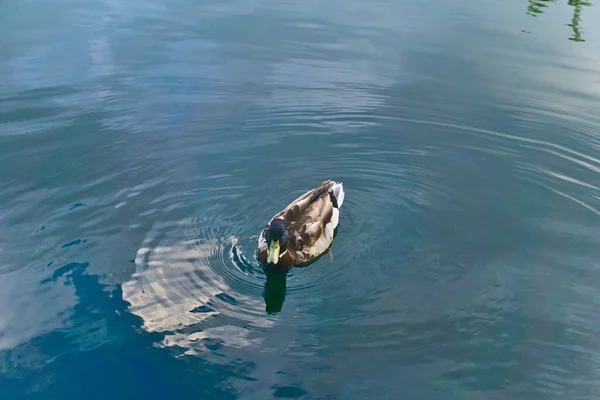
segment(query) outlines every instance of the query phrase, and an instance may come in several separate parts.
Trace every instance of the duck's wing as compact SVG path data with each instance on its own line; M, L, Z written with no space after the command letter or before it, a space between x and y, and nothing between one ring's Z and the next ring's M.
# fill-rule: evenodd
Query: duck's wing
M299 264L305 263L322 254L329 249L333 241L334 233L339 221L339 209L340 205L343 201L343 188L341 183L326 181L321 192L315 192L316 196L306 207L297 220L293 221L289 229L292 240L291 244L296 253L296 258Z
M275 218L280 217L284 219L288 225L300 220L303 214L307 212L308 208L310 207L327 193L329 188L335 183L329 180L327 180L317 187L308 191L289 204L286 208L276 215Z

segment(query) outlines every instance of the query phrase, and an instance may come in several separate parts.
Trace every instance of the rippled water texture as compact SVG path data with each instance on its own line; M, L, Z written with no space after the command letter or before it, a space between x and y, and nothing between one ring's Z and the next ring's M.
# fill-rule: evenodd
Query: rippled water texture
M600 24L598 5L579 1L332 1L319 3L270 1L17 1L0 1L0 270L0 391L2 399L274 399L591 399L600 397L600 246ZM331 256L286 274L265 272L254 258L258 234L271 217L299 195L328 179L343 181L346 195Z

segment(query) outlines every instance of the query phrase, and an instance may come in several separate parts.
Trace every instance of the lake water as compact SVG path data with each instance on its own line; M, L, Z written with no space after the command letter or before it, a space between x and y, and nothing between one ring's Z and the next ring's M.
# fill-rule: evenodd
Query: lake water
M600 7L581 1L336 0L319 2L238 0L226 1L4 0L0 3L0 390L2 399L417 399L422 400L591 399L600 397L600 26ZM327 179L342 180L347 194L331 256L286 275L265 273L255 259L256 238L268 219L297 196Z

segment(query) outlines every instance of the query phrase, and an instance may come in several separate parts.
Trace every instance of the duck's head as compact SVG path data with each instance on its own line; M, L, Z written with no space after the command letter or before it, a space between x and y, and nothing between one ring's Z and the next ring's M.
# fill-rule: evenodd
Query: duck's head
M284 253L286 250L289 234L288 229L287 231L285 221L278 219L274 219L269 226L266 232L265 237L268 247L267 263L273 265L278 264L280 255Z

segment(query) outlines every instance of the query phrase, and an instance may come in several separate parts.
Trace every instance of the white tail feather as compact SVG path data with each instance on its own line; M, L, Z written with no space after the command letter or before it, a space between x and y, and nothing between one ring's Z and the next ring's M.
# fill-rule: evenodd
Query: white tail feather
M342 204L343 204L345 195L343 187L343 184L340 182L333 182L335 183L331 186L331 190L336 198L338 207L338 209L341 208Z

